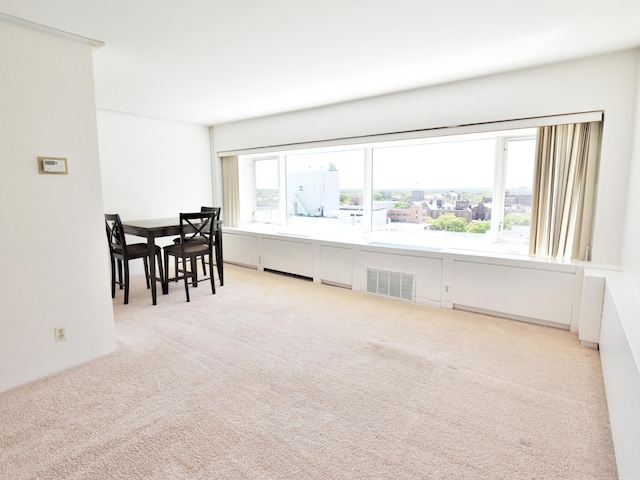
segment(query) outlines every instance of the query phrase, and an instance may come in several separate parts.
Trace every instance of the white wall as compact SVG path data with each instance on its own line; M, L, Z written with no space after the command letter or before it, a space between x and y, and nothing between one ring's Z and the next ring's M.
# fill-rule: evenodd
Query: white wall
M629 97L629 103L636 106L636 119L634 131L634 140L628 184L628 197L626 203L631 206L627 211L625 227L622 232L623 244L622 264L620 273L605 272L606 281L600 338L600 349L613 439L620 478L640 478L640 458L637 453L640 442L640 412L637 407L640 397L640 325L637 320L640 310L640 250L638 246L640 235L640 216L637 211L640 200L640 79L637 84L637 95Z
M198 211L202 205L211 205L213 201L210 138L209 127L112 112L97 111L104 205L106 213L119 213L122 219L135 219L177 217L181 211Z
M607 276L602 313L602 323L600 335L600 352L612 434L618 469L619 479L640 479L640 457L637 452L640 442L640 410L638 406L640 398L640 325L637 320L640 304L624 274L611 273Z
M215 126L213 130L215 152L255 147L382 133L596 110L605 110L605 121L594 238L592 251L594 263L619 264L622 233L625 222L624 202L630 163L637 79L637 53L632 50L608 55L480 78L309 110Z
M99 110L97 114L104 203L105 213L119 213L123 220L178 217L180 212L199 211L201 206L213 205L211 150L210 131L208 127L141 116ZM130 264L131 274L143 273L143 262L135 261ZM155 243L161 247L171 242L172 238L158 238ZM138 237L129 237L128 242L140 242L145 240ZM117 294L118 301L122 301L122 296Z
M638 75L639 80L637 84L637 94L635 102L636 110L636 118L634 132L634 142L633 146L631 168L629 176L629 195L626 204L635 206L635 208L629 208L627 212L623 237L623 266L631 281L639 298L640 298L640 251L638 238L640 240L640 215L637 208L640 204L640 69ZM630 103L633 103L630 98Z
M0 163L3 169L0 179L0 297L2 334L0 338L0 391L13 387L112 352L116 346L105 237L92 70L92 48L81 43L0 21ZM69 174L58 176L38 174L37 156L67 157ZM66 326L68 341L55 343L54 326Z

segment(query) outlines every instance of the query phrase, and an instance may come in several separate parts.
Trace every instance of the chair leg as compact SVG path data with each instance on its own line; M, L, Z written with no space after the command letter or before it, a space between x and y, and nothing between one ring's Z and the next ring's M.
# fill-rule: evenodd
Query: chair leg
M124 261L124 304L128 304L129 294L129 263L128 261Z
M150 289L150 285L149 270L148 261L146 256L144 257L143 258L145 274L145 277L147 289Z
M123 279L123 269L122 260L118 259L117 261L118 277L119 289L122 290L124 286Z
M214 270L213 268L211 255L209 255L209 262L210 280L212 292L214 294L216 293L215 286ZM204 255L203 257L203 263L204 261Z
M163 279L163 291L166 295L168 292L168 283L169 261L169 257L168 253L164 250L164 271L166 272L166 276Z
M162 288L164 289L165 281L164 276L164 272L162 262L161 254L158 250L156 257L158 267L158 271L160 278ZM155 282L155 279L151 280Z
M189 288L188 290L189 277L186 266L187 259L186 258L182 258L183 267L184 271L183 273L185 290L186 296L186 301L190 303ZM192 262L190 266L193 266ZM177 261L177 256L176 259ZM194 259L189 259L192 260Z
M116 272L115 261L113 257L111 257L111 290L112 298L115 298L115 292L116 276Z
M215 250L215 259L216 259L215 263L218 273L220 283L220 287L224 285L224 278L222 252L222 240L221 235L216 237L216 242L214 246Z
M190 269L193 276L193 279L192 284L194 288L198 288L198 266L197 257L192 257L190 260Z

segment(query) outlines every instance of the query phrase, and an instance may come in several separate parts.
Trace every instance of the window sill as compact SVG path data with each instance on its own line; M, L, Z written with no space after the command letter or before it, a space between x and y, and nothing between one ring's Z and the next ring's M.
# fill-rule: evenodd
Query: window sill
M528 255L528 245L512 243L492 243L482 234L477 234L478 238L469 238L470 234L458 234L451 232L430 232L428 237L417 232L396 230L390 231L368 232L359 232L351 226L334 226L315 224L306 224L284 225L252 223L233 228L225 227L226 231L248 232L281 237L288 237L304 240L386 248L390 249L409 250L468 256L521 261L558 265L573 265L586 263L582 262L532 256Z

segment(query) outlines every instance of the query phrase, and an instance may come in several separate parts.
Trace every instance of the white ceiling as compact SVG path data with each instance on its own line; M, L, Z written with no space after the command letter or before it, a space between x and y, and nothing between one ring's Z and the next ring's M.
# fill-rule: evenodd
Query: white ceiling
M0 0L1 13L105 42L105 46L94 51L96 99L99 108L209 125L323 105L640 46L640 0L540 0L528 2L513 0L105 0Z

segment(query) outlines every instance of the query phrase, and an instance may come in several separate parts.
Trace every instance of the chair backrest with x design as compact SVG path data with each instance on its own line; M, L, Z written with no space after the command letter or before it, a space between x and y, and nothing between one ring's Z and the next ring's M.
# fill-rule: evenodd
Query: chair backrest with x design
M118 256L127 257L127 247L121 220L119 214L105 214L106 233L108 240L111 255L115 254Z
M212 293L215 293L215 287L213 267L213 248L215 232L214 215L213 211L206 212L202 211L194 213L180 213L180 242L164 247L164 259L166 271L169 272L169 256L175 257L175 267L176 275L174 280L183 279L187 301L190 301L188 285L191 281L195 287L198 282L198 271L196 259L200 257L204 263L206 257L209 264L209 277ZM168 289L168 277L165 284Z
M216 229L219 228L219 223L221 212L221 207L207 207L203 206L202 208L201 206L201 212L206 213L212 212L213 214L212 223L214 233ZM214 236L213 242L215 245L215 238Z
M221 207L207 207L203 206L202 208L201 206L201 212L212 212L214 213L213 220L216 221L220 221Z
M213 239L213 230L214 222L213 220L215 215L213 211L200 211L202 212L190 213L180 213L180 236L182 240L181 244L187 244L188 242L199 241L207 244L211 247Z

